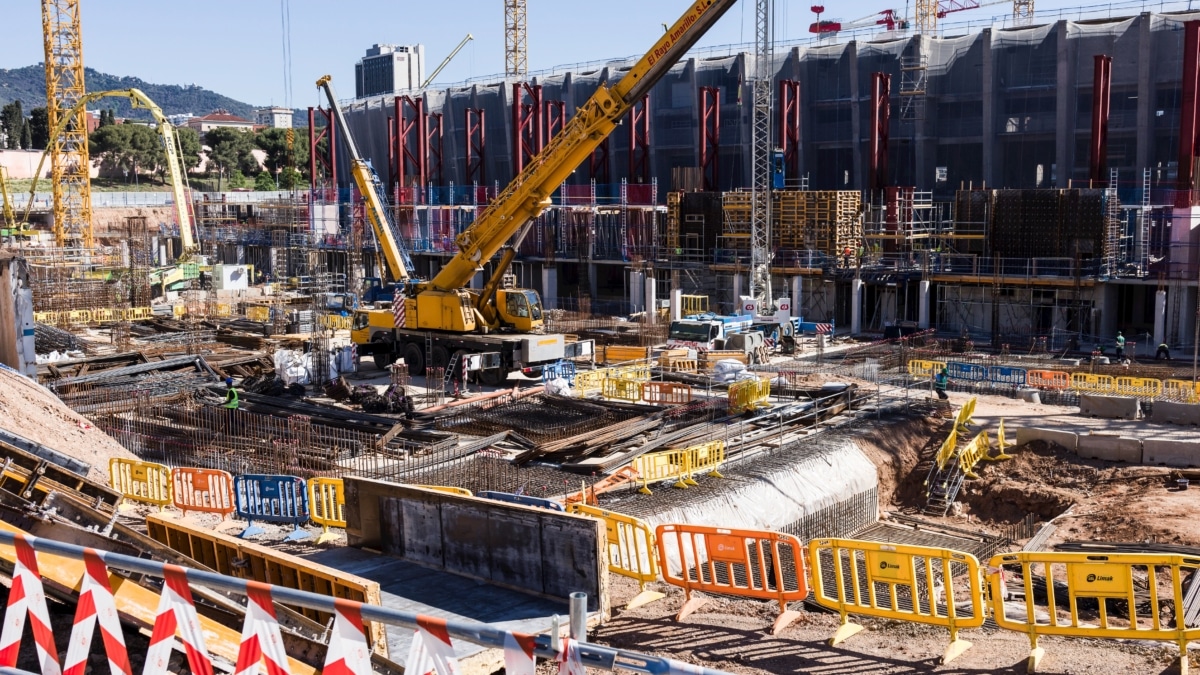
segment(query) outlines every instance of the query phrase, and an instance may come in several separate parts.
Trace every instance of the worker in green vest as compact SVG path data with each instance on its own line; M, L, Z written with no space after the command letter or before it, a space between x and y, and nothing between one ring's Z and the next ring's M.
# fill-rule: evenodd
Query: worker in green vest
M948 400L947 390L949 382L948 369L944 367L934 376L934 388L937 395L941 400Z
M226 377L225 382L227 388L226 393L226 397L223 406L227 411L228 423L228 429L231 434L237 429L237 413L240 404L239 395L235 387L231 377Z
M1123 360L1124 356L1125 340L1121 331L1118 331L1115 342L1115 347L1116 357L1118 361Z

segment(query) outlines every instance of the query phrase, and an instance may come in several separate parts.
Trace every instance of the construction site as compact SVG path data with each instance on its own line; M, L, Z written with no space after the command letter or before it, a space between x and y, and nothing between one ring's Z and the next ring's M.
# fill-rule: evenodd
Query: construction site
M43 675L200 673L587 673L1188 673L1200 628L1200 450L1200 254L1200 15L1186 3L1128 3L1035 12L1034 2L916 1L911 17L889 10L855 20L830 19L818 5L805 35L783 35L773 0L742 3L755 28L753 44L696 48L735 0L694 1L643 55L530 73L525 0L505 0L505 75L343 100L329 75L311 74L321 100L287 142L308 145L310 183L289 190L209 192L190 189L176 130L142 90L85 91L83 41L80 0L42 0L50 144L29 194L0 193L0 605L0 671ZM94 191L84 110L111 96L149 112L168 156L169 193Z

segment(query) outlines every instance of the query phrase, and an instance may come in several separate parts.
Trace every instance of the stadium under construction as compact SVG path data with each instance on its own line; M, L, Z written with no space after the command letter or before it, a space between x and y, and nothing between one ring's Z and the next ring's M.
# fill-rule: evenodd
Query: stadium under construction
M772 219L773 286L794 297L803 317L858 331L876 331L901 320L1016 345L1046 337L1053 347L1121 330L1175 345L1191 341L1196 290L1194 148L1197 134L1200 13L1142 13L1135 16L1077 20L936 37L914 35L809 44L778 51L775 66L775 140L779 153ZM523 284L540 290L549 307L636 312L652 297L665 300L672 288L707 294L728 310L746 288L749 243L750 123L746 90L756 56L746 52L689 59L675 66L609 140L564 184L521 244L515 269ZM569 118L597 85L617 78L632 61L617 61L577 71L346 102L344 108L354 135L394 195L397 220L421 273L434 273L455 250L454 237ZM341 209L331 209L333 190L317 191L309 219L317 231L339 240L356 213L346 189ZM313 138L313 170L345 186L349 181L344 159L331 158ZM323 110L312 111L319 137Z

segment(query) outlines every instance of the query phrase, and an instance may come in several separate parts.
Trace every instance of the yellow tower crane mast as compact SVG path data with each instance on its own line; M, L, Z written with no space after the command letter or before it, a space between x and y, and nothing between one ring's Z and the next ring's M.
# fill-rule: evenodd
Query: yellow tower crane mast
M42 0L42 9L48 125L52 131L48 145L51 161L54 230L57 246L80 245L89 249L93 244L87 119L81 118L74 124L60 125L60 121L85 95L80 12L80 0Z
M527 0L504 0L505 35L506 77L515 78L525 78L528 73L527 17Z

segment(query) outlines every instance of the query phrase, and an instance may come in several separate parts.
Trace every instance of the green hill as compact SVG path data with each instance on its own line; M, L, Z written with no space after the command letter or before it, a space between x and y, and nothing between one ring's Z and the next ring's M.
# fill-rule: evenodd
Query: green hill
M152 84L135 77L119 77L85 68L85 84L87 91L138 88L147 94L168 115L190 113L201 116L218 109L224 109L235 115L253 120L256 106L238 101L197 86L187 86ZM45 73L41 64L14 69L0 69L0 106L15 100L21 100L25 111L45 105ZM133 111L127 99L110 98L97 102L95 108L114 108L116 116L150 120L149 114L142 110ZM306 124L306 117L296 110L295 125Z

